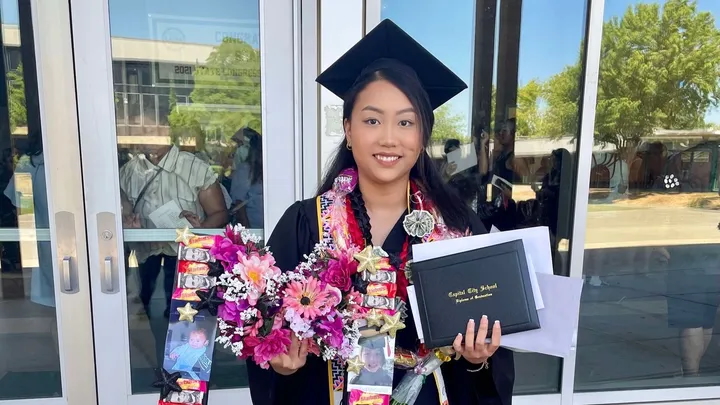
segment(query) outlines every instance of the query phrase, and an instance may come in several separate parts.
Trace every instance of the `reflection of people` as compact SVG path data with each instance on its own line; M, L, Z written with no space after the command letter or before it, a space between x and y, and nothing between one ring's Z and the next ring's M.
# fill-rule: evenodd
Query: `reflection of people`
M380 335L372 338L364 339L360 339L361 353L361 357L364 364L363 368L360 372L351 382L352 384L374 386L392 386L392 371L385 368L387 360L385 353L385 345L386 339L384 335Z
M170 359L175 361L172 370L177 371L193 371L193 368L201 357L204 355L209 344L208 335L207 331L203 329L198 329L190 332L188 342L173 349L169 356Z
M279 268L289 270L295 268L320 240L322 227L333 230L326 235L335 244L343 242L360 249L380 245L388 254L394 267L401 268L412 258L412 251L405 248L423 240L404 231L403 220L410 211L420 209L419 199L432 206L432 220L445 223L437 238L450 238L466 233L481 234L487 232L476 216L446 184L427 151L434 120L433 111L467 86L453 73L389 20L384 20L365 36L362 41L319 77L318 82L343 99L344 140L339 144L315 198L297 202L287 209L268 240ZM486 319L479 322L478 340L474 336L475 327L464 333L466 345L455 344L460 360L445 363L441 368L450 404L510 404L514 381L513 356L509 350L500 347L500 324L493 326L493 343L485 343L489 325ZM266 372L250 360L247 365L252 401L256 404L275 403L305 405L328 404L333 391L329 385L333 378L327 363L317 356L307 356L308 344L295 341L289 352L271 359L272 370ZM396 333L395 347L415 351L419 344L415 326L409 325ZM438 404L437 382L431 376L422 386L416 404ZM406 297L407 292L402 283L398 283L398 297Z
M232 139L238 144L235 154L230 194L233 201L233 211L241 224L249 228L263 228L263 189L262 140L260 135L248 126L235 133Z
M448 153L452 152L460 148L460 141L457 139L449 139L445 142L444 149L444 153L445 155L443 164L441 167L441 173L445 176L446 180L450 178L457 168L457 164L454 162L448 162Z
M138 154L120 169L120 185L123 205L122 210L124 228L157 228L149 216L169 202L175 202L181 211L175 215L183 216L194 228L217 228L227 225L227 207L216 174L208 164L188 152L182 152L175 146L145 146L143 154ZM168 315L178 251L176 243L160 242L129 243L134 250L138 262L141 285L139 295L146 312L150 313L149 305L161 267L164 269L164 287L166 299L165 317Z
M32 195L34 228L39 229L49 229L49 217L44 159L42 148L42 141L40 133L30 135L32 145L24 157L20 159L14 173L7 186L4 193L19 210L22 202L22 193L17 190L16 186L24 180L28 181ZM53 307L55 303L52 256L50 241L37 241L38 266L33 268L31 275L30 300L38 304Z

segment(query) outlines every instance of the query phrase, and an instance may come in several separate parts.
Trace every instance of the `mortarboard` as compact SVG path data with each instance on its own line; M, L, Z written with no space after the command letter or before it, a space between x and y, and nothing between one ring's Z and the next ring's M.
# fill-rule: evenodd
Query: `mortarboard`
M353 86L356 80L367 67L377 68L395 65L399 62L414 71L428 95L432 108L436 109L456 95L467 88L466 84L454 73L410 36L389 19L385 19L321 74L316 80L320 84L339 97L343 99L345 95Z

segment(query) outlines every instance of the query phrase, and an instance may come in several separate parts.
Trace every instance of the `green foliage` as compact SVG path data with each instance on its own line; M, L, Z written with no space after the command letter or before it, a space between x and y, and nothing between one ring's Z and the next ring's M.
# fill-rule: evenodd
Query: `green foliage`
M517 101L516 118L517 125L516 130L517 135L521 137L525 137L542 136L544 131L543 112L539 109L543 95L544 88L542 83L534 79L518 89Z
M22 126L27 126L27 112L25 94L25 89L22 63L16 69L7 73L9 110L10 120L10 129L12 133L16 128Z
M235 132L246 125L260 132L261 122L260 105L261 101L260 78L260 57L259 50L253 49L249 44L234 38L224 38L221 44L217 46L209 56L204 66L198 66L193 72L195 87L190 95L192 105L179 107L174 92L170 94L171 113L169 119L173 141L183 138L195 138L197 150L202 150L209 133L214 135L227 144Z
M639 4L629 8L621 18L613 18L605 23L602 44L595 132L595 142L613 144L620 148L631 147L657 129L691 129L707 126L703 118L720 100L720 33L711 14L698 11L696 2L691 0L668 0L662 7L657 4ZM548 107L545 118L548 132L554 136L577 133L577 107L580 94L579 90L581 66L578 62L548 80L545 94Z
M457 139L464 143L469 142L469 136L465 135L466 131L465 126L465 118L461 115L453 113L449 104L445 104L435 110L435 122L431 138L431 142L440 144L449 139Z

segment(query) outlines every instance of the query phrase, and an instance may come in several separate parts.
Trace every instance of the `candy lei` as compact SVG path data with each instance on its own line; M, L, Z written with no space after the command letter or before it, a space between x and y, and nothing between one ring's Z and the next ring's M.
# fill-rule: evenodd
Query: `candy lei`
M394 277L386 274L386 278L392 278L395 283L384 283L383 293L370 295L379 295L392 300L398 305L391 307L379 307L376 302L371 304L366 294L368 285L373 280L373 276L367 274L369 270L356 275L353 284L360 297L360 312L364 312L368 326L384 326L379 329L381 334L387 332L390 338L384 349L389 358L398 359L395 352L394 338L396 331L405 327L403 323L406 314L407 288L409 281L406 272L411 255L410 248L411 244L463 236L448 229L434 210L430 201L424 201L422 193L414 183L410 183L409 210L418 208L431 213L435 222L432 231L423 237L406 236L400 254L389 255L380 249L372 246L370 221L360 193L357 189L357 174L353 169L344 171L336 180L333 189L319 197L319 215L323 242L332 248L352 254L361 264L369 257L374 257L375 269L387 273L393 273ZM355 386L351 380L347 385L344 380L347 375L342 364L332 362L332 383L335 391L347 389L350 405L365 403L389 404L392 390L392 380L386 390L371 387ZM363 364L359 348L354 357L348 360L347 371L358 377ZM377 311L381 311L386 324L378 320ZM440 398L440 403L447 402ZM416 359L415 354L410 355Z

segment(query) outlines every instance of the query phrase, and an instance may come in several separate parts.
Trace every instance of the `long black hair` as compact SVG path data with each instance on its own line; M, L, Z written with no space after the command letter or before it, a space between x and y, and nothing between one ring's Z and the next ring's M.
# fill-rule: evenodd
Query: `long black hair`
M428 95L414 71L410 68L396 61L386 62L375 68L368 68L362 72L344 98L343 111L343 121L349 121L359 93L367 87L370 83L381 80L385 80L391 83L404 93L410 101L418 115L420 127L422 133L424 149L410 172L410 176L416 183L425 196L433 201L435 207L439 212L447 226L457 231L464 232L470 225L469 215L470 210L461 200L455 190L446 185L437 168L426 151L429 143L435 119ZM319 195L331 189L335 178L346 168L357 167L352 152L346 148L348 140L344 139L341 143L334 154L330 165L318 190Z

